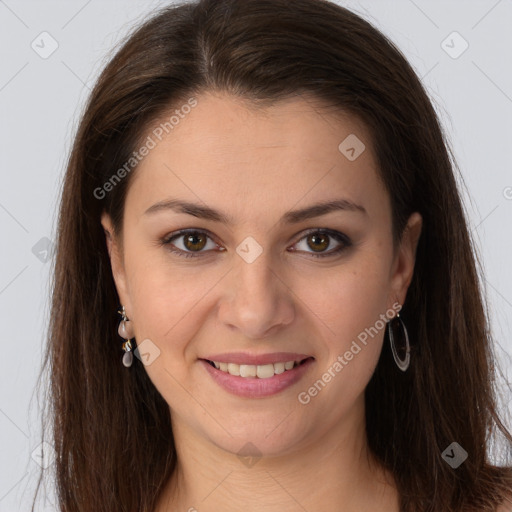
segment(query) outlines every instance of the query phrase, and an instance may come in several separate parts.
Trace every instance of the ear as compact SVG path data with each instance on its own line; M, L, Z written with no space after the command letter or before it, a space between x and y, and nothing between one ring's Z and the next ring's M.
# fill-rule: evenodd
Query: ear
M122 252L118 238L114 231L111 218L107 213L103 212L101 218L101 223L105 232L107 248L110 260L113 277L121 304L124 306L128 317L131 310L131 305L129 296Z
M391 295L393 299L393 303L398 302L403 305L406 298L408 288L412 280L414 270L416 255L416 251L422 228L422 217L418 212L414 212L409 218L403 233L401 242L392 266L391 285Z

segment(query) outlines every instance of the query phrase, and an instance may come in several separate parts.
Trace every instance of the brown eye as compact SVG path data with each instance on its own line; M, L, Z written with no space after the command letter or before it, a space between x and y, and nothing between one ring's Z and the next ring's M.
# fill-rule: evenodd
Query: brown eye
M211 249L217 248L220 252L225 250L214 242L212 238L207 232L198 230L185 230L161 240L161 244L167 246L172 253L185 257L198 257L203 255ZM330 230L322 230L316 229L309 232L297 243L300 245L304 239L306 247L299 249L301 252L305 252L315 257L324 257L333 256L340 253L352 245L352 243L348 237L342 233ZM338 241L338 246L332 249L332 240ZM211 246L207 247L210 240ZM331 247L331 250L326 250Z
M310 247L315 251L321 252L328 248L329 244L329 236L323 233L317 234L319 233L315 233L307 236L308 246Z
M199 251L204 248L206 244L207 238L203 233L195 232L194 233L186 234L184 237L184 245L188 250L193 251Z
M197 257L208 251L208 249L214 249L218 247L207 233L203 231L193 230L186 230L161 240L162 245L168 246L170 251L180 256L189 257ZM210 247L207 247L209 239L211 243Z
M348 237L342 233L336 231L326 230L320 230L316 229L306 234L298 243L298 245L302 244L304 246L297 249L308 253L315 257L326 257L335 255L340 253L352 245L352 243ZM339 244L333 248L331 247L333 238ZM332 250L326 251L330 246Z

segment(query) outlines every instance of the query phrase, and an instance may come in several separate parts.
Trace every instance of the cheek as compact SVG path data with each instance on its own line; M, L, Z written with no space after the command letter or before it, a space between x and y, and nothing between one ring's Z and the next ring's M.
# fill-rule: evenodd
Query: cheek
M311 281L303 282L303 290L299 292L309 307L328 329L330 337L343 344L358 336L360 332L375 325L381 314L385 314L387 306L388 292L388 285L386 267L382 262L371 258L364 258L360 257L357 262L353 261L334 269L323 277L315 276L315 286L311 288Z
M349 272L329 280L329 287L324 289L325 293L315 292L308 305L315 314L309 316L314 319L317 331L316 336L321 341L316 348L321 355L316 373L302 386L300 400L312 400L323 411L329 411L326 416L334 421L348 412L364 391L377 365L380 356L386 325L381 316L386 313L386 296L382 282L374 278L369 278L370 274L360 274L356 272Z
M145 249L133 243L127 250L126 266L129 283L129 290L132 306L135 313L134 325L137 342L148 338L154 342L161 352L161 358L158 362L177 375L183 373L185 367L184 362L192 363L196 357L187 347L205 321L215 290L222 286L222 278L227 268L177 262L167 254L165 248L155 249Z
M314 279L316 286L312 289L310 281L302 284L303 288L296 292L300 298L304 297L308 308L313 314L308 313L318 330L315 335L322 340L323 347L318 347L323 351L319 374L329 370L337 376L332 389L338 389L344 396L346 393L358 395L366 385L374 370L379 358L386 325L386 316L388 294L387 269L385 261L381 258L374 257L375 251L369 251L366 257L361 253L359 257L333 270L323 278ZM339 365L332 366L337 360Z

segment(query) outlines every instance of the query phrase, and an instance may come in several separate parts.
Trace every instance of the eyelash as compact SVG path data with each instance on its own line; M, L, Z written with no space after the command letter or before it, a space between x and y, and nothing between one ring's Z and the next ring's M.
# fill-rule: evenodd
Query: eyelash
M325 229L311 229L305 233L303 237L299 239L296 243L301 241L308 236L312 234L322 234L330 236L342 244L339 248L326 253L307 253L316 258L324 258L334 256L345 250L352 245L351 240L344 234L333 230ZM160 240L161 246L168 246L169 251L181 257L192 258L201 256L201 253L207 251L199 251L195 253L186 251L173 247L171 242L176 239L185 235L197 233L206 235L209 238L213 240L208 231L197 229L185 229L172 234Z

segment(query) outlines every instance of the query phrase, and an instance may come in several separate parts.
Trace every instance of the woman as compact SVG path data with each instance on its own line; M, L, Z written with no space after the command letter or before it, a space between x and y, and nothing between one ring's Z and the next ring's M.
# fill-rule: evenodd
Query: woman
M62 194L47 363L51 365L56 478L60 511L207 511L264 510L501 511L511 509L512 469L490 463L490 437L501 435L500 454L511 455L512 437L496 412L491 339L472 246L446 142L434 110L420 81L396 47L371 25L343 7L321 0L203 0L162 9L128 38L99 78L83 115L70 158Z

